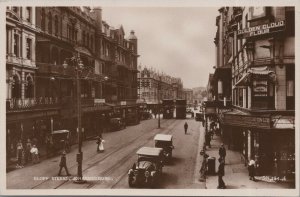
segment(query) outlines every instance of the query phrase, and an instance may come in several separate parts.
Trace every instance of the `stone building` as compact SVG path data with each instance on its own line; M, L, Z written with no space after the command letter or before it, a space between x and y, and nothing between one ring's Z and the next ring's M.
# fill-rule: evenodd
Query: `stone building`
M183 98L183 85L181 79L179 78L172 77L166 74L162 73L160 73L152 68L150 68L139 66L138 81L138 90L139 100L144 102L147 103L147 104L150 109L155 107L162 99L179 99Z
M218 33L216 34L215 43L222 43L216 52L217 68L222 66L230 68L231 83L223 84L223 89L231 90L231 102L232 106L228 107L220 106L216 106L218 118L220 122L224 139L230 148L240 151L246 163L251 158L255 158L259 167L258 174L270 174L291 179L294 178L293 172L295 171L295 11L294 7L223 7L219 10L220 14L217 18ZM216 85L213 90L219 93L220 86ZM215 71L214 78L218 77Z
M128 124L138 123L137 88L137 48L138 42L133 30L129 36L125 37L125 32L122 26L114 28L102 20L102 9L98 7L12 7L8 7L6 11L7 39L7 129L11 134L11 144L15 144L16 139L37 138L41 146L46 136L54 130L61 129L67 129L71 131L72 140L76 142L77 115L76 111L77 101L76 65L81 65L80 77L82 125L85 138L97 135L108 127L107 123L109 118L115 116L124 118Z

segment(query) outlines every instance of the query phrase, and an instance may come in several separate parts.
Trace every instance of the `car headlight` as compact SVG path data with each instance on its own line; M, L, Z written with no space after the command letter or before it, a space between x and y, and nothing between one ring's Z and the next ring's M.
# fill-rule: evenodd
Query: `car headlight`
M133 171L131 168L128 172L128 174L131 174Z
M150 175L149 171L145 171L145 177L149 177Z
M151 176L154 176L156 172L155 171L151 171Z

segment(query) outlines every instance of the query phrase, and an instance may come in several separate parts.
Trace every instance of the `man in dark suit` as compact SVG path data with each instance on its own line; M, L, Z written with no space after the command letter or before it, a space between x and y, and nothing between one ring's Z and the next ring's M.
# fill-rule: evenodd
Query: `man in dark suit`
M71 175L68 171L66 163L66 153L64 150L61 157L60 165L59 163L60 169L58 175L59 176L61 176L61 172L62 168L65 168L65 170L67 174L67 176L70 176Z
M224 166L225 166L224 160L223 158L219 158L219 160L218 160L220 164L219 163L218 172L218 187L216 188L221 189L225 189L226 187L224 182L222 178L225 174L224 170Z
M223 158L225 164L226 150L224 146L224 144L221 144L221 147L219 149L219 155L222 159Z

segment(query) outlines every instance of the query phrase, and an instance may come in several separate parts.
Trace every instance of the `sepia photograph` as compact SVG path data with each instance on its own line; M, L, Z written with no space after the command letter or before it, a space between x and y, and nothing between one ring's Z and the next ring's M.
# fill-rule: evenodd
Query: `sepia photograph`
M2 43L6 57L3 63L3 95L5 115L2 121L2 152L4 194L24 195L27 191L42 195L51 195L54 190L60 194L77 195L81 194L104 195L112 191L125 191L129 194L150 195L164 195L163 191L171 191L175 196L178 189L188 189L185 195L208 195L213 191L218 195L230 194L251 195L267 190L273 195L279 195L281 190L288 195L290 191L299 192L299 149L299 130L295 116L297 84L295 35L296 29L296 14L300 8L294 5L262 5L258 7L243 5L192 6L181 4L169 4L145 6L129 4L116 5L98 2L84 5L23 5L12 2L0 3L4 19L2 25Z

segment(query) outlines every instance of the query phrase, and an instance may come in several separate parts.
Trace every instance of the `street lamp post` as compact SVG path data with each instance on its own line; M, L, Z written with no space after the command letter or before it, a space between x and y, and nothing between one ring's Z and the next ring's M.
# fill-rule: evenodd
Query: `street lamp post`
M161 83L161 76L159 76L158 89L158 128L160 128L160 97Z
M83 65L80 59L79 54L76 58L76 56L70 59L68 59L76 63L72 65L76 66L75 67L76 72L76 76L77 96L77 108L78 126L77 130L78 134L78 152L76 158L76 160L78 164L77 174L77 178L75 179L74 183L78 183L81 184L86 182L87 181L83 180L82 171L83 151L82 153L82 137L81 118L81 96L80 77L79 77L82 67L83 69ZM65 69L68 66L66 62L66 60L63 65Z

